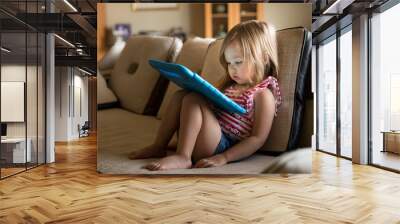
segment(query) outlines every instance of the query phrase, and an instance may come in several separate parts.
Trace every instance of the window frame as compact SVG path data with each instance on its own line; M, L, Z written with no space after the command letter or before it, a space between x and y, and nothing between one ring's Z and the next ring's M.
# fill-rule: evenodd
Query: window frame
M367 71L368 87L368 109L367 113L368 119L368 156L368 165L379 168L385 170L397 173L400 173L400 170L381 165L373 162L373 143L372 120L372 75L373 77L372 70L372 43L373 39L372 30L372 20L376 14L381 14L395 6L400 4L400 0L389 0L381 5L375 8L368 11L368 30L367 34L368 42L368 67Z
M341 20L337 21L342 23L343 26L334 33L330 35L323 39L317 41L316 46L316 105L317 103L316 110L316 150L320 152L326 153L331 155L346 159L351 161L352 158L342 155L341 150L341 129L340 106L340 83L341 79L340 54L340 37L348 32L352 32L352 22L348 19L352 17L346 17ZM320 149L319 136L319 112L320 108L318 104L320 96L319 89L320 81L319 66L320 68L319 59L319 49L320 45L327 43L331 41L336 41L336 94L336 152L332 153L322 149ZM333 25L336 26L336 24Z
M0 11L8 15L11 15L11 18L18 22L22 23L24 29L12 31L0 29L0 47L2 44L2 35L9 33L20 33L26 37L24 37L25 67L24 108L24 129L25 133L23 137L25 144L25 166L19 171L6 175L2 173L2 168L0 165L0 181L43 165L47 164L47 98L47 76L48 72L47 65L48 56L47 47L48 42L47 37L48 33L35 28L13 16L7 11L3 9L0 4ZM27 94L28 77L27 79L28 71L28 34L32 34L36 36L36 48L35 46L36 59L34 63L36 67L36 91L33 93L36 97L36 122L34 122L36 126L36 136L32 136L32 139L36 137L36 161L28 165L27 151L28 143L28 115ZM43 53L42 58L42 76L43 92L41 93L44 97L42 100L43 105L41 105L44 114L39 115L39 82L38 80L39 72L38 67L40 66L39 59L39 52ZM43 153L40 157L43 157L43 162L39 162L39 116L43 125L43 140L41 148ZM0 52L0 83L2 80L1 68L3 60ZM21 1L25 3L25 20L28 12L26 1ZM39 1L35 1L36 5L36 13L39 9L38 7ZM40 40L42 49L39 50L39 42ZM1 156L1 143L0 145L0 158ZM45 12L49 11L47 6ZM0 110L2 109L0 105ZM1 29L1 22L0 27Z

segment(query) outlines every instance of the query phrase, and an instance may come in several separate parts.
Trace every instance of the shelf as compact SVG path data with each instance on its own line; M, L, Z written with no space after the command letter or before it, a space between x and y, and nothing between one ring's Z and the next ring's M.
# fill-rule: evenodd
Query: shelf
M246 13L241 12L240 15L242 17L256 17L257 15L257 13L255 12L244 12Z
M211 16L214 18L228 18L228 14L226 13L216 13Z
M204 17L205 15L204 24L204 30L205 37L215 37L220 30L220 24L224 25L224 31L227 32L237 24L244 21L253 20L263 20L264 9L262 3L223 3L224 7L223 9L220 3L204 3Z

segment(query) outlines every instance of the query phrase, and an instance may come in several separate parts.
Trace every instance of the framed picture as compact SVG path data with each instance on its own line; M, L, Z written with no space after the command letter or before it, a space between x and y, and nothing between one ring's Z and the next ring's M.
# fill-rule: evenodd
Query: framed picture
M174 9L178 9L178 4L176 3L132 3L131 6L132 11L149 10L157 10Z

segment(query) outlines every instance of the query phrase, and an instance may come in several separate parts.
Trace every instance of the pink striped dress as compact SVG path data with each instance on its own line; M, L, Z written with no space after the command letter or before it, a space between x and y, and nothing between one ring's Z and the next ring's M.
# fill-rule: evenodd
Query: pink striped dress
M248 111L242 115L234 113L231 113L215 108L216 115L222 130L226 134L231 138L235 140L241 140L250 136L253 127L254 119L254 96L257 91L267 88L271 90L275 98L276 106L275 116L277 116L277 112L278 108L282 101L282 98L279 86L276 77L270 76L265 79L255 86L248 89L244 91L239 95L238 94L240 91L232 86L225 89L224 94L244 108Z

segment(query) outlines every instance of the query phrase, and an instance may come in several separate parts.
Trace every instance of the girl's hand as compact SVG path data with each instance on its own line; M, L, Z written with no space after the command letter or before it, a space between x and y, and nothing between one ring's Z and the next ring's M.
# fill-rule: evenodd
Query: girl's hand
M227 160L225 156L222 154L218 154L211 157L202 159L197 162L194 167L197 168L218 167L219 166L221 166L227 164Z

